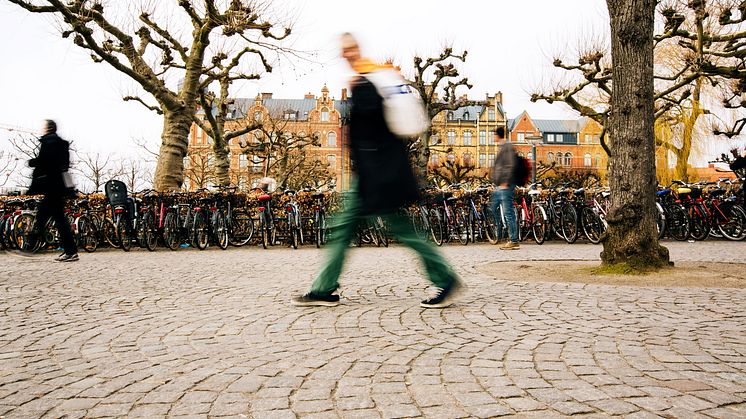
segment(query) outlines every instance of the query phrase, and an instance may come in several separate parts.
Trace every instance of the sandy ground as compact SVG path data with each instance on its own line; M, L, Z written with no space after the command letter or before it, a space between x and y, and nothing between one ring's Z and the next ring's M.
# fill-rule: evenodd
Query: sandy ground
M493 262L477 266L477 270L496 279L522 282L561 282L648 287L686 287L709 288L746 288L746 264L701 262L678 262L675 267L662 270L658 272L645 275L610 275L592 273L593 269L599 267L600 262L594 261L507 261L503 262Z

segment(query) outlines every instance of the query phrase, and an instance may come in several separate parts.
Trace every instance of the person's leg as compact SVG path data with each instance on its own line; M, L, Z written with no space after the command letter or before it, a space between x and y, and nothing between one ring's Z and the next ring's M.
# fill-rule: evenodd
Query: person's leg
M429 279L434 285L440 288L449 288L456 279L456 275L434 245L418 237L411 222L400 215L395 214L384 216L389 230L398 241L414 250L417 253L424 265Z
M513 188L509 186L509 188L501 189L502 203L501 208L504 214L506 223L508 228L511 243L518 243L518 233L516 223L516 218L515 207L513 203Z
M313 283L311 287L311 292L318 295L328 295L338 288L339 284L338 282L349 246L361 217L360 214L360 203L355 190L351 190L348 204L346 209L338 216L333 217L331 226L332 230L331 238L328 244L325 264Z
M54 220L59 233L62 246L66 255L72 255L77 254L77 248L71 227L67 218L64 212L64 202L62 198L52 198L51 200L50 207L51 215Z
M498 211L498 207L502 207L501 203L502 199L499 187L496 187L493 191L491 197L490 204L490 208L494 216L497 230L497 242L499 243L503 238L503 223L501 213L501 211Z

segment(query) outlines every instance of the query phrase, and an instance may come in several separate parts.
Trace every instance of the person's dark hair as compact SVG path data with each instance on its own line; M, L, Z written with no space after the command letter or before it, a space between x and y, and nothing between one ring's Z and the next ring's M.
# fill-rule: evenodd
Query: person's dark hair
M46 119L48 120L45 120L46 124L46 128L45 133L56 133L57 129L57 125L56 122L50 119Z
M505 130L502 126L496 128L495 132L498 137L502 139L505 138Z

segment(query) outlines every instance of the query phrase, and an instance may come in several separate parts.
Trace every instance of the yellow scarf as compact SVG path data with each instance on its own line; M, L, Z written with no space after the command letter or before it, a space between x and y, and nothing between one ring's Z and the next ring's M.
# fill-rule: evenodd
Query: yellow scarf
M369 59L365 58L360 58L352 64L352 67L355 72L359 74L364 74L373 72L381 69L392 68L394 67L390 64L378 64Z

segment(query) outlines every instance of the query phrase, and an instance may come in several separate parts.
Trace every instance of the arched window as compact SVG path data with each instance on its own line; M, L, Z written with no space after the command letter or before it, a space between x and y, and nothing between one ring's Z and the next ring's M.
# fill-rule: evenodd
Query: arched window
M596 154L596 166L597 168L601 168L602 164L602 160L601 155Z
M462 154L462 162L464 166L468 166L473 165L472 153L466 152Z
M566 153L564 156L564 166L571 166L572 161L572 157L571 153Z
M435 145L439 143L440 139L439 138L439 134L437 133L435 133L431 135L430 140L430 145Z
M455 162L456 158L456 155L452 153L449 153L447 156L447 160L452 163Z
M548 163L552 163L554 160L554 154L551 152L550 151L547 155L547 161Z
M337 135L336 133L332 131L327 134L327 147L336 147L337 145Z
M327 161L331 170L336 170L336 156L334 155L327 155Z
M470 131L465 131L463 135L463 142L464 146L471 146L472 144L472 132Z
M430 163L433 165L438 165L439 163L440 158L438 153L432 153L430 157Z
M329 120L329 110L326 108L322 108L320 114L320 118L321 122L328 122Z
M591 167L592 165L592 158L591 154L587 153L584 156L584 166L587 167Z
M313 133L313 137L312 138L314 142L314 144L318 146L319 148L322 144L322 140L323 141L321 134L319 131L317 131Z

